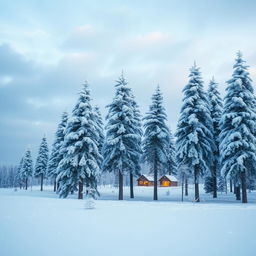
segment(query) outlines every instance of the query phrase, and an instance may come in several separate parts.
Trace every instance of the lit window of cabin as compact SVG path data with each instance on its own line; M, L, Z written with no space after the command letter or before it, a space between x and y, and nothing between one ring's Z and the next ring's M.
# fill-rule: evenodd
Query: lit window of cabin
M170 182L168 181L162 181L162 186L170 186Z

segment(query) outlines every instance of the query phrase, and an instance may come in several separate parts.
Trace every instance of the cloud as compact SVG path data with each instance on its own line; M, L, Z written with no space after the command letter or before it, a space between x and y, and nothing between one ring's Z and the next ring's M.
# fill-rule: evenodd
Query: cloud
M30 61L26 59L26 58L15 51L7 44L4 44L0 45L0 67L1 65L0 71L0 75L9 76L15 76L24 75L36 71L36 65Z
M144 115L151 101L150 97L159 83L162 91L170 125L175 130L182 100L182 90L188 80L189 69L195 60L201 68L206 87L213 74L220 85L220 89L224 94L225 82L231 77L235 53L238 49L242 50L249 64L252 78L256 80L256 54L254 43L256 38L253 33L256 21L254 13L255 1L236 1L231 5L220 0L212 1L170 1L164 0L157 3L153 1L105 1L101 2L81 1L75 5L68 1L43 1L40 5L33 0L12 2L4 0L0 4L5 11L0 18L0 137L0 162L16 163L26 147L30 145L35 155L42 136L45 132L51 144L56 127L63 110L71 112L82 84L86 78L90 83L94 103L100 106L104 116L106 112L105 107L113 98L115 81L123 69ZM246 13L242 20L233 13Z
M170 35L168 33L164 33L160 31L156 31L145 34L142 34L137 36L132 40L131 41L133 44L138 45L139 43L139 46L144 47L149 45L158 44L166 41L170 39Z
M0 79L0 87L1 85L4 86L12 82L13 80L13 78L12 77L8 75L3 75L5 76L1 76Z

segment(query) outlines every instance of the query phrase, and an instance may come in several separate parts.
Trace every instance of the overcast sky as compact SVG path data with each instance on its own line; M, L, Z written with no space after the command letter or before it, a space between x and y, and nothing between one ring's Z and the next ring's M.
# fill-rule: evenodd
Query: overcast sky
M105 106L113 99L115 81L123 69L130 86L133 90L143 114L147 111L151 96L159 82L164 98L164 102L168 115L168 122L174 133L182 101L182 89L188 81L189 69L194 61L200 66L206 87L212 75L219 82L222 95L225 91L225 81L229 79L232 73L232 67L237 50L241 50L250 68L251 78L256 81L256 1L236 0L213 0L143 1L110 1L80 1L50 0L38 1L0 0L0 164L17 164L25 150L30 147L35 158L41 138L45 134L51 146L54 133L63 111L71 112L84 80L88 80L91 85L93 103L99 105L104 117L106 112Z

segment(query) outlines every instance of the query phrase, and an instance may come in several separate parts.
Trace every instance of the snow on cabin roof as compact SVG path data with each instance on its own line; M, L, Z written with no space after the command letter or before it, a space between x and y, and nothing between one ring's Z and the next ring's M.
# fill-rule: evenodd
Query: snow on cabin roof
M148 181L154 181L154 177L152 176L142 174L140 177L144 176Z
M166 177L171 181L178 181L176 177L172 175L163 175L160 179L165 176Z

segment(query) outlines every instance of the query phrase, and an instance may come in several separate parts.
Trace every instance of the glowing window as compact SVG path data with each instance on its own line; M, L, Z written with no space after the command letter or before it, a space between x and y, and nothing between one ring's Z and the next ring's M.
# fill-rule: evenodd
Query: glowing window
M162 186L170 186L170 182L168 181L162 181Z

